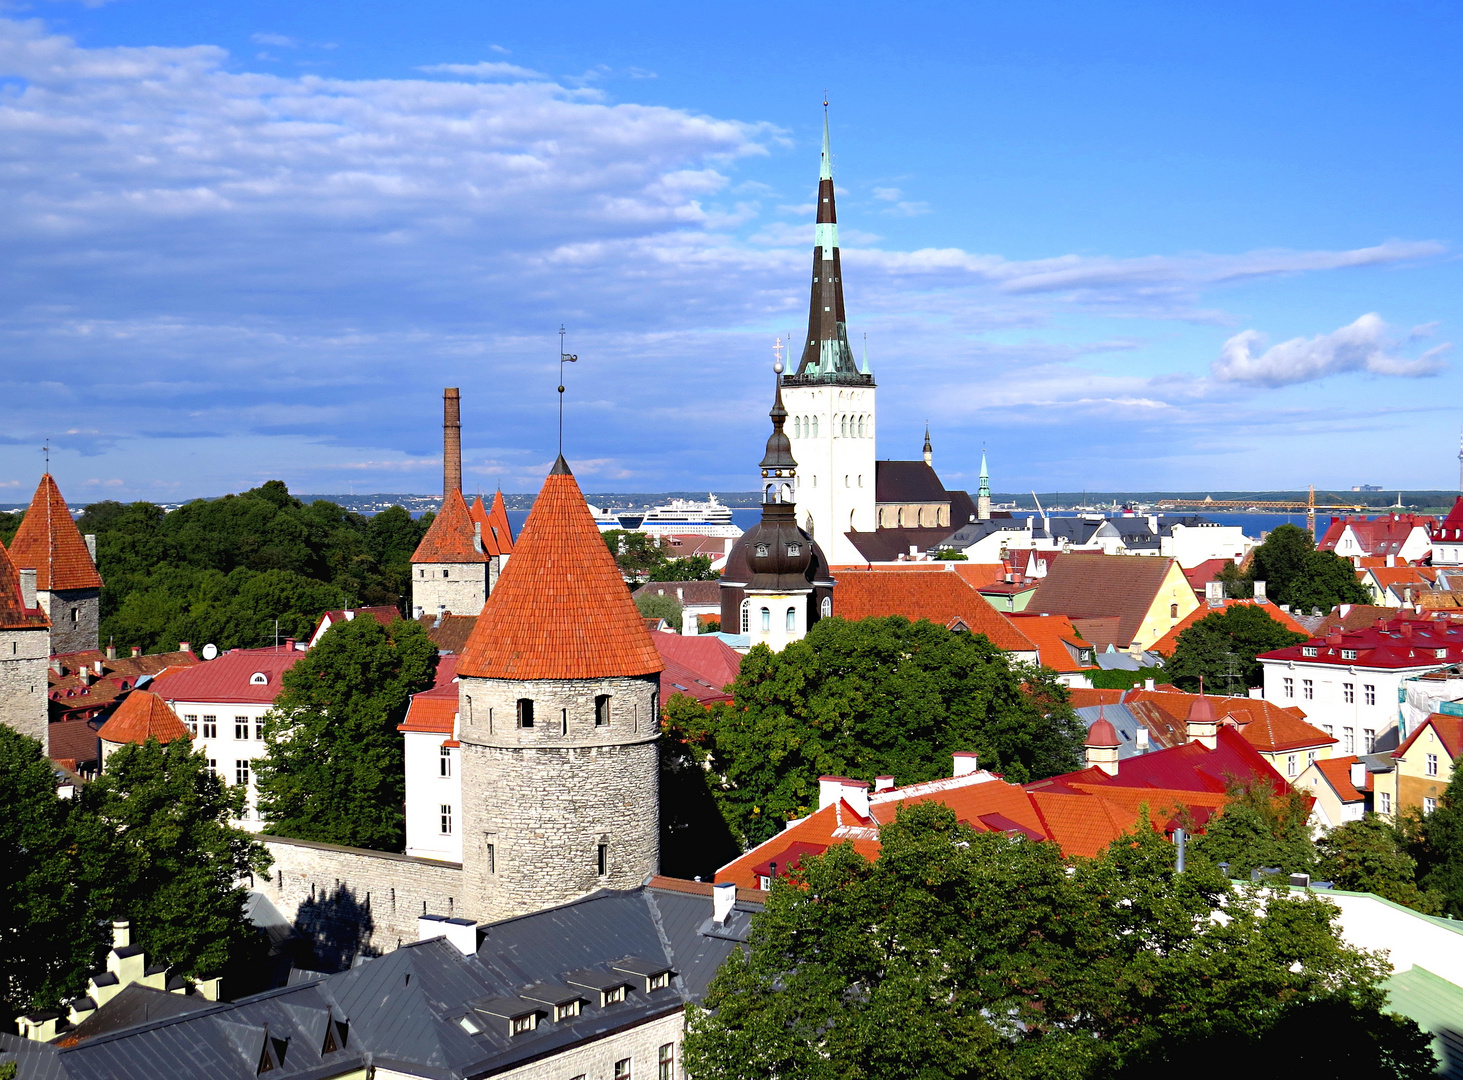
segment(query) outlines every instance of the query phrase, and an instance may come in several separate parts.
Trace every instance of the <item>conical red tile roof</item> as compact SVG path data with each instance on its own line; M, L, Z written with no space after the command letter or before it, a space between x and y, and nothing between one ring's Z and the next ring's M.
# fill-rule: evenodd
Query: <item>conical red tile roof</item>
M489 521L489 514L483 503L480 494L469 508L469 515L474 524L481 527L482 544L485 552L489 555L500 555L501 553L494 540Z
M11 558L19 569L35 569L37 573L37 588L44 591L99 588L102 582L84 541L51 475L44 474L23 520L10 545Z
M513 552L514 543L511 529L501 491L497 491L490 511L488 515L488 524L493 533L497 545L501 554L509 554Z
M458 662L458 676L509 679L583 679L660 673L664 665L566 462L560 457L544 484L517 541L514 552L487 601Z
M4 547L0 544L0 629L37 628L49 626L49 621L40 607L27 610L24 606L17 568Z
M99 731L98 736L101 740L117 744L128 743L144 743L151 737L163 745L179 738L191 738L188 730L174 712L158 694L143 690L133 690Z
M444 499L440 510L411 558L411 563L467 563L488 561L489 555L484 551L477 550L474 541L475 532L473 519L460 491L453 489Z

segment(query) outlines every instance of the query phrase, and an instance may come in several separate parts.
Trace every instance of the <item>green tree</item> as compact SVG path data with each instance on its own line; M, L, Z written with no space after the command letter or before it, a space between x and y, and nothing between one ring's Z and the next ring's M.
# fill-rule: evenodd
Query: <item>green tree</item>
M1434 812L1417 818L1411 826L1417 838L1416 849L1422 869L1420 884L1424 890L1434 890L1441 895L1444 913L1454 918L1463 918L1463 773L1455 765L1448 785Z
M1251 585L1258 580L1266 581L1267 598L1276 603L1285 603L1300 610L1318 608L1327 612L1340 603L1369 603L1370 597L1357 579L1350 562L1332 553L1317 551L1313 537L1303 529L1287 523L1276 527L1254 551L1246 580Z
M715 580L720 574L712 571L710 555L676 556L668 540L636 531L614 529L602 534L625 579L629 582Z
M1243 694L1247 688L1261 686L1263 679L1262 667L1256 658L1259 654L1308 640L1306 635L1288 630L1268 614L1266 608L1258 605L1235 605L1202 617L1180 633L1168 667L1169 681L1184 690L1197 693L1202 683L1212 692Z
M1229 800L1218 817L1208 820L1202 834L1193 837L1192 850L1213 863L1227 863L1231 878L1245 878L1258 868L1275 867L1285 874L1316 872L1318 856L1308 825L1309 807L1304 797L1292 789L1279 796L1263 778L1233 782L1228 791Z
M0 512L0 541L9 546L24 517L25 511L16 512Z
M713 789L727 823L744 844L759 842L781 829L784 821L817 808L817 777L831 773L869 780L886 773L905 785L949 775L953 751L977 751L983 765L1017 781L1042 778L1079 767L1084 731L1054 673L1011 660L985 638L895 616L852 622L838 618L821 619L803 639L776 653L758 645L744 658L734 687L735 707L706 710L697 729L695 716L686 718L685 739L716 778Z
M658 593L646 593L635 597L636 606L642 617L663 619L673 628L679 631L683 612L682 604L674 597Z
M1405 837L1396 825L1372 813L1367 813L1362 819L1346 822L1326 831L1317 842L1319 875L1342 889L1369 892L1428 914L1441 914L1442 896L1438 892L1420 890L1417 885L1417 862L1408 852Z
M972 830L941 804L907 806L880 831L882 855L871 864L845 843L801 862L790 878L779 878L753 928L748 952L733 953L712 982L703 1008L690 1011L685 1066L698 1080L918 1078L1061 1078L1212 1074L1216 1044L1245 1049L1286 1044L1318 1014L1354 1021L1330 1033L1323 1052L1365 1071L1317 1074L1422 1078L1435 1066L1427 1039L1414 1023L1383 1014L1385 962L1341 942L1334 907L1313 896L1268 896L1260 889L1234 890L1213 866L1197 860L1184 875L1175 873L1172 845L1146 827L1124 837L1097 859L1069 868L1055 846Z
M103 942L98 921L111 913L98 911L94 895L82 885L82 868L72 836L72 802L58 798L55 773L38 742L0 724L0 804L6 808L0 828L0 920L0 995L8 1018L38 1008L52 1007L81 991L86 974Z
M282 677L283 690L265 719L266 757L257 764L259 804L269 830L282 836L384 850L400 850L404 840L404 764L402 736L396 728L404 717L410 695L432 687L438 652L418 622L398 619L386 628L373 619L361 618L333 625L313 648Z
M124 745L111 754L100 777L82 789L78 845L86 862L86 876L103 915L131 920L134 941L152 957L174 964L183 975L204 977L224 974L233 993L252 986L266 945L243 913L248 890L242 883L254 875L265 876L271 860L265 848L247 832L232 825L245 809L245 790L224 783L184 738L161 747L157 742Z

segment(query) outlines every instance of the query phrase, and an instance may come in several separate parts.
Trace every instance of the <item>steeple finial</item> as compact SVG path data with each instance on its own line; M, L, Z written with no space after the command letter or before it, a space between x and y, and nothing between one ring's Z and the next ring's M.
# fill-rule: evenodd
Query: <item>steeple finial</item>
M828 102L825 95L824 106L824 119L822 149L820 167L820 180L832 180L831 155L831 149L828 114Z
M928 465L932 465L932 446L928 422L925 426L924 442L923 447L923 460Z
M835 195L832 174L829 126L825 100L824 126L819 178L808 329L795 376L848 385L872 385L872 379L859 372L847 336L836 219Z

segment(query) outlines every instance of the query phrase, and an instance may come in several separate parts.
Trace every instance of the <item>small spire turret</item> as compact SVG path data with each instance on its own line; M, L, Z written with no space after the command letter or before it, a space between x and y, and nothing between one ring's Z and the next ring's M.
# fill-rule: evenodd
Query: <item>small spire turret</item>
M983 449L982 454L977 501L977 520L989 520L991 516L991 497L988 470L985 450Z
M928 423L927 422L925 429L923 449L923 459L926 465L932 465L932 458L933 454Z

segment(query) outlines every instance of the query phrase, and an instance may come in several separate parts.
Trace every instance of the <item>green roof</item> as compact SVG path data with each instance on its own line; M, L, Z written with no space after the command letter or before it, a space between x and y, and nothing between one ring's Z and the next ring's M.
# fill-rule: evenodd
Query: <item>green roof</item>
M1463 988L1415 965L1409 970L1394 974L1383 984L1389 995L1389 1008L1412 1019L1435 1036L1431 1046L1439 1060L1438 1076L1463 1080Z

